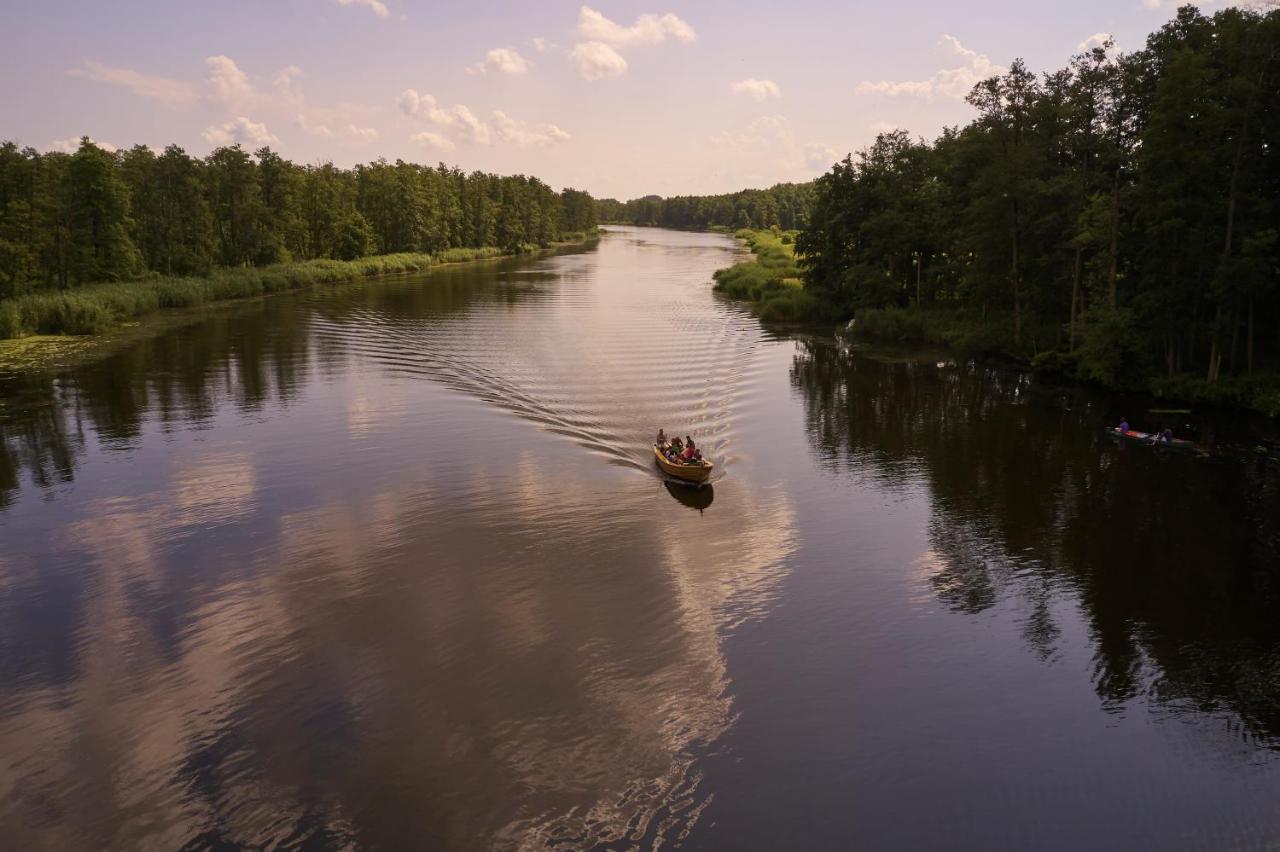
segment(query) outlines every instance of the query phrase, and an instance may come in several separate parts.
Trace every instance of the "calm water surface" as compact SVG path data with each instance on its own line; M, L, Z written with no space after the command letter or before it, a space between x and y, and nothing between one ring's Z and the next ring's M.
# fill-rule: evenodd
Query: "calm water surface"
M487 848L1280 849L1280 474L1275 463L1234 450L1205 458L1111 445L1098 426L1124 412L1139 426L1160 426L1076 390L1046 387L1021 374L930 358L853 353L825 339L774 335L708 290L709 274L740 251L724 237L617 229L593 251L477 265L224 307L96 363L50 377L0 379L0 841L5 849L483 849ZM712 490L667 485L652 468L646 443L658 426L696 436L719 467ZM1246 426L1199 423L1224 435Z

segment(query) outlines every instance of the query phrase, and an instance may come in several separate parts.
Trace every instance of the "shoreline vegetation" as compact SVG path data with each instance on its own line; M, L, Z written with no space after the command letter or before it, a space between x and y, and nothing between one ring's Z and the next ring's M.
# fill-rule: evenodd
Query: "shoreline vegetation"
M155 311L256 296L384 274L417 271L436 265L525 253L592 238L599 232L596 201L588 193L567 188L558 193L536 178L523 175L505 176L382 159L343 170L330 163L299 166L264 146L251 154L237 145L219 147L203 158L192 157L175 144L158 153L142 144L126 150L108 150L83 137L75 153L44 152L0 142L0 340L37 335L94 335Z
M64 291L36 292L0 301L0 340L23 339L31 336L98 335L129 321L166 309L196 307L214 302L255 297L393 274L425 271L434 266L478 261L540 251L543 247L525 246L512 252L498 247L456 248L433 253L403 253L372 255L349 261L326 259L272 264L267 266L216 269L207 276L169 277L155 276L132 281L90 284ZM588 243L596 238L595 234L569 234L546 248Z
M1280 9L1226 7L1210 15L1185 5L1138 50L1123 54L1109 40L1074 55L1065 68L1038 74L1017 59L1002 73L977 83L966 97L975 117L929 141L901 130L880 134L869 148L843 158L815 182L786 190L810 202L789 226L766 190L747 195L601 202L607 217L625 216L635 223L724 224L726 215L739 218L758 258L717 274L717 289L753 303L763 318L847 323L855 339L943 345L967 354L1001 357L1118 392L1146 392L1167 400L1241 407L1280 417L1280 87ZM794 229L794 275L762 229L781 236Z

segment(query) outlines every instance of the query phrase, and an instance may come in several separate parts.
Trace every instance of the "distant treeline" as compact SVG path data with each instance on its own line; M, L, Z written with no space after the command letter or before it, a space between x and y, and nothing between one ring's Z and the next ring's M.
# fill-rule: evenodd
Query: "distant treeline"
M1191 377L1209 389L1227 377L1280 369L1280 13L1229 8L1208 17L1185 6L1137 52L1119 55L1109 43L1079 54L1062 70L1037 76L1016 60L1006 73L977 84L968 97L978 117L928 143L900 131L881 135L870 148L844 160L817 181L810 222L795 241L809 292L869 332L906 339L966 337L981 348L1011 351L1114 386L1173 388Z
M597 225L596 201L585 192L568 189L557 193L535 177L497 175L382 160L344 170L331 164L299 166L266 147L251 154L236 146L218 148L205 158L191 157L175 144L158 153L142 145L112 153L85 139L76 153L42 153L7 142L0 145L0 300L43 290L62 290L90 283L128 281L152 272L168 276L205 275L220 267L239 268L318 259L352 260L371 254L440 252L461 248L495 247L508 251L550 244L572 234L593 232Z
M729 194L706 196L677 196L668 198L652 195L624 202L613 199L598 200L601 222L656 226L684 229L710 229L769 228L775 226L787 230L803 227L807 221L813 195L813 183L794 184L787 183L760 190L745 190Z

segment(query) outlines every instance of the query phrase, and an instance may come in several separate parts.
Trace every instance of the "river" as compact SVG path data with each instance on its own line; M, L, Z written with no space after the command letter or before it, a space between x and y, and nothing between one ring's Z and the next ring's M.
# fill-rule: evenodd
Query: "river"
M1241 449L1201 456L1112 444L1099 428L1125 414L1140 428L1166 417L1010 370L930 355L854 351L826 337L772 332L709 290L710 273L743 253L725 236L615 227L594 249L461 266L217 307L76 368L0 380L0 847L14 849L483 849L487 848L1274 849L1280 846L1280 478L1276 462ZM658 427L695 437L718 466L713 487L698 491L664 483L647 448Z

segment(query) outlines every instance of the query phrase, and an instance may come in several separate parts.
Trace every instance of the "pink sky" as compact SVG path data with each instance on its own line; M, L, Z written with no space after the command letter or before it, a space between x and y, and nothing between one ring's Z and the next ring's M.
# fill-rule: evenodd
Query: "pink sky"
M929 0L897 4L862 2L633 2L443 3L420 0L308 0L96 3L49 0L6 9L6 49L0 52L0 137L44 149L70 145L82 133L113 146L179 144L196 155L236 140L253 149L265 142L299 163L331 160L343 166L382 157L539 176L555 186L585 188L600 197L717 192L812 178L837 158L870 142L878 131L900 126L927 137L970 116L962 97L972 84L1021 55L1038 71L1060 67L1091 37L1113 33L1122 49L1134 49L1172 14L1172 4L1151 0L1087 0L1065 5L988 0L964 4Z

